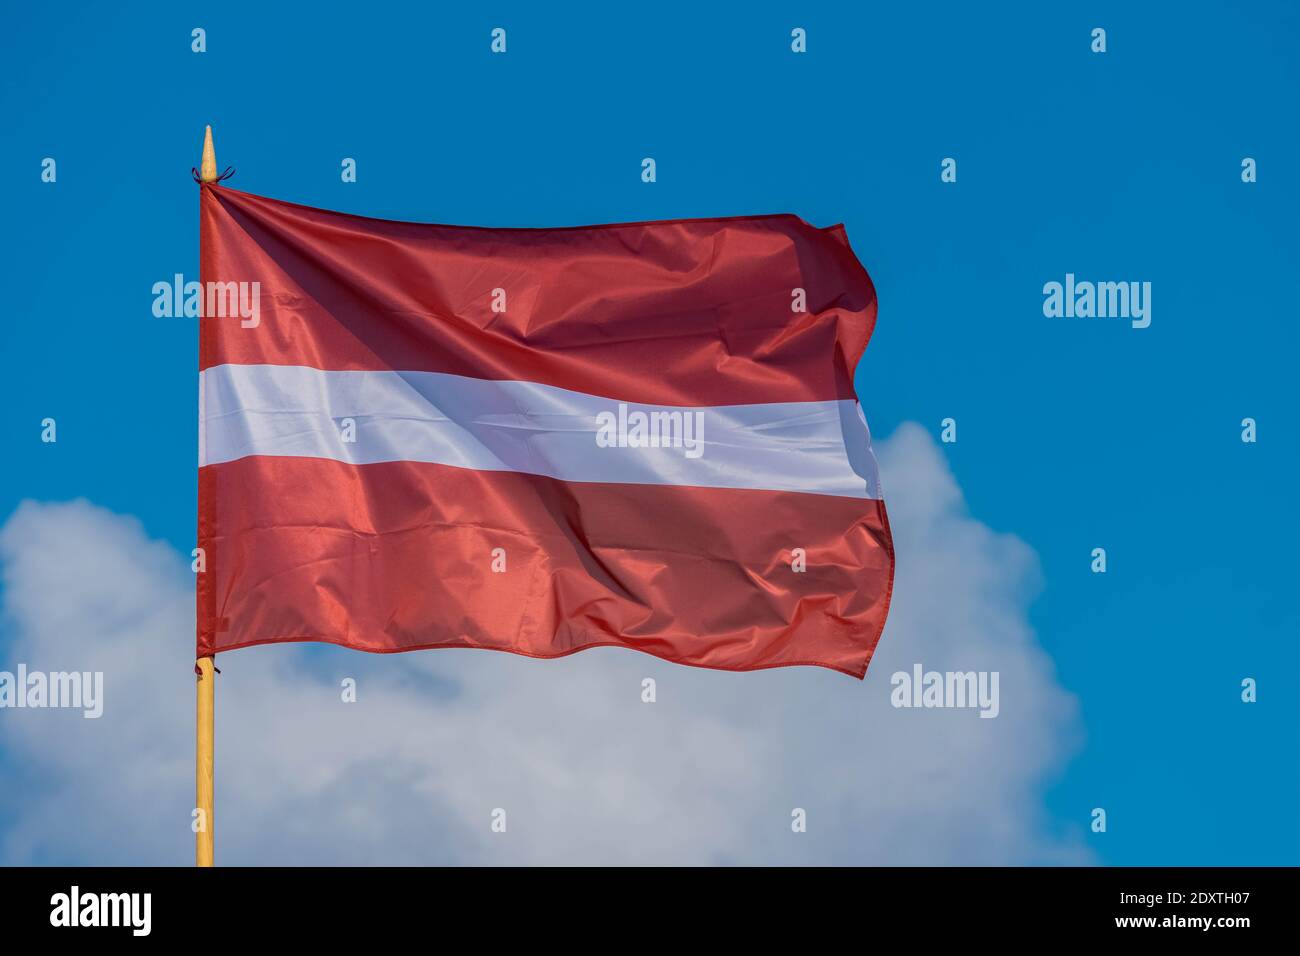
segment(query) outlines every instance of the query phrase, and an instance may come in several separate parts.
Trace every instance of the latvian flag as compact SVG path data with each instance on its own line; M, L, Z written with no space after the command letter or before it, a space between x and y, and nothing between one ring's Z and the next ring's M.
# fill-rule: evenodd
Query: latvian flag
M198 657L252 645L315 640L373 652L473 646L550 659L595 646L623 646L679 663L731 670L818 664L862 678L886 620L895 560L870 437L852 382L877 314L873 286L839 226L819 230L791 214L550 229L470 228L376 220L298 206L206 183L201 190L203 288L254 306L226 318L207 312L200 331L199 541L207 567L198 577Z

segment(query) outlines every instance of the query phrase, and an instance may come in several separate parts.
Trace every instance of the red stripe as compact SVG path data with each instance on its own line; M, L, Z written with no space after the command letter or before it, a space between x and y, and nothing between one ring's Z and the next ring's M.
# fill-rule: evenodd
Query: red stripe
M872 332L876 313L875 290L839 226L820 230L791 215L673 221L558 229L496 229L401 223L317 210L207 184L202 191L205 281L260 281L261 326L241 329L239 319L206 321L216 332L203 340L200 368L226 363L306 365L323 369L388 369L444 372L481 378L531 381L629 401L687 406L854 398L853 372ZM807 314L792 313L792 291L806 289ZM505 289L507 312L491 311L494 288Z
M735 670L815 663L862 678L884 625L892 585L893 551L883 502L780 492L564 482L520 473L484 472L408 462L356 466L318 459L259 457L202 468L202 545L222 558L208 568L216 628L200 628L200 655L257 644L318 640L376 653L435 647L480 647L555 658L596 645L624 646L680 663ZM793 548L805 549L808 570L797 574L790 565ZM505 550L506 572L492 572L494 548Z

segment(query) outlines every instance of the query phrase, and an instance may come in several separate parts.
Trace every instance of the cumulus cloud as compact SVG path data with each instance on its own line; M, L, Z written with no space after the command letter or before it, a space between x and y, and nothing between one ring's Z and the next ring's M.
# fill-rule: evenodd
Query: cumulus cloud
M1042 792L1076 744L1075 708L1026 621L1038 574L1031 548L968 517L959 489L934 442L916 425L904 425L879 451L899 559L892 616L865 683L812 667L735 675L676 666L625 650L597 649L553 662L467 649L380 656L306 645L243 649L218 659L216 828L219 864L611 863L994 864L1088 861L1080 833L1058 832L1042 810ZM184 863L192 858L193 585L186 558L147 536L138 521L82 502L22 504L0 531L5 631L0 669L103 670L105 716L87 721L77 711L0 711L0 767L11 784L0 802L0 863ZM890 706L890 675L916 663L935 670L999 670L1001 713L983 720L972 710L907 710ZM340 680L356 678L358 702L341 703ZM657 680L657 703L641 703L641 680ZM791 832L791 810L807 812L807 833ZM506 833L489 828L496 808L506 810Z

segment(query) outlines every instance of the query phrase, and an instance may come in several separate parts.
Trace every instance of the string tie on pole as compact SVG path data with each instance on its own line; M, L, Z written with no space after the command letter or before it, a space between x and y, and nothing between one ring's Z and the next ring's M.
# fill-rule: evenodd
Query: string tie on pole
M234 176L235 168L232 166L228 166L213 182L221 182ZM198 170L192 167L191 172L193 178L196 183L202 184L203 181Z

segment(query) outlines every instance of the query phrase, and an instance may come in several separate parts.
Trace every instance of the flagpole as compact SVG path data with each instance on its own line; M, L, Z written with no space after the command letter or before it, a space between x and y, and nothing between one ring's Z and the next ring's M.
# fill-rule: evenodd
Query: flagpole
M195 833L195 865L199 867L213 867L214 845L213 833L214 829L213 803L214 779L214 659L210 656L196 660L196 740L195 763L196 806L200 824ZM200 176L202 182L215 182L218 178L211 125L205 127Z
M213 867L213 792L214 770L213 750L214 736L214 679L213 658L205 657L196 661L199 673L196 688L196 808L200 811L201 827L196 832L195 865L199 867Z

